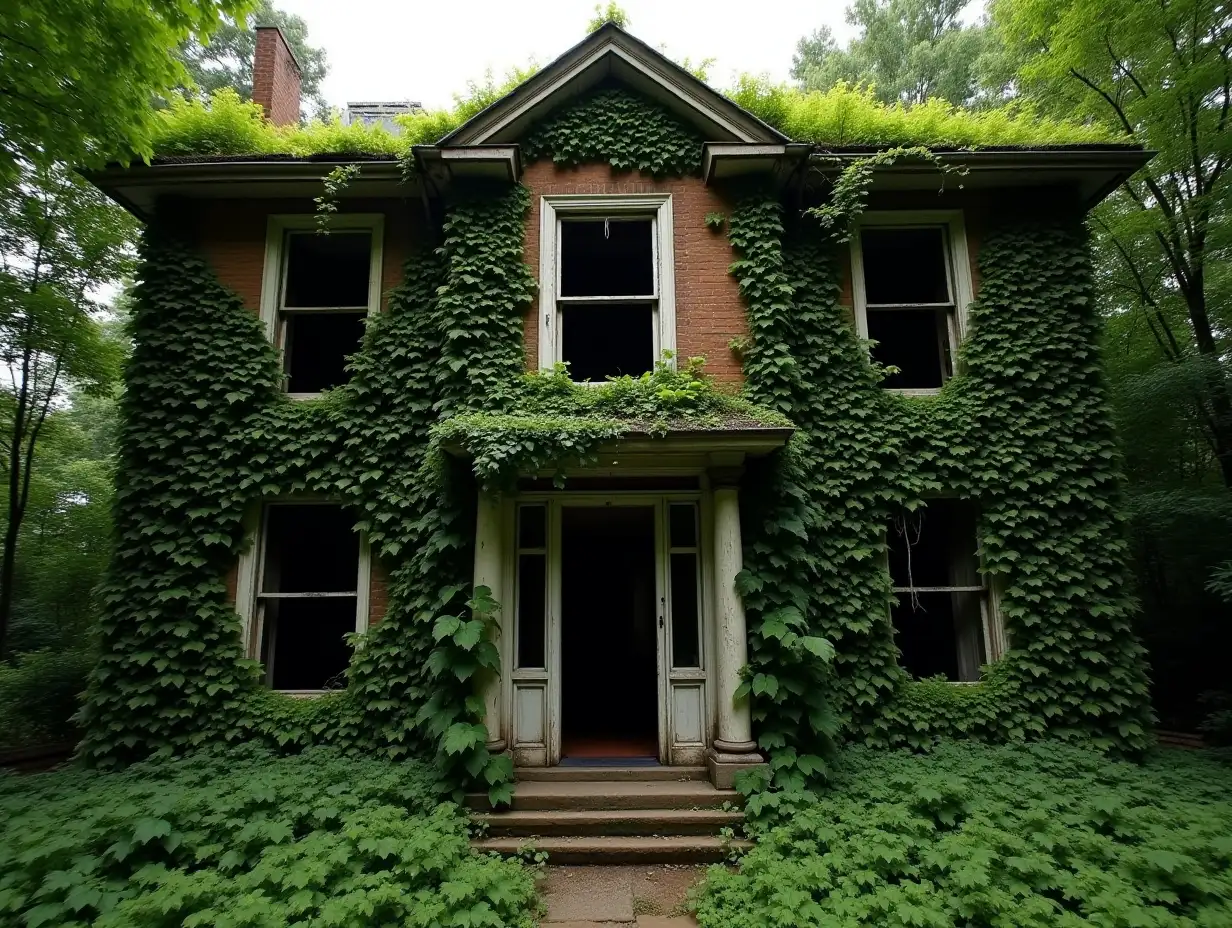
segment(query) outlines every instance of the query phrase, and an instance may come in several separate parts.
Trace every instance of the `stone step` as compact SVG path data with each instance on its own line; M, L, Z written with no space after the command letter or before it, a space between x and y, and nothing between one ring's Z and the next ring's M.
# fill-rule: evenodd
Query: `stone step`
M740 826L744 820L743 812L712 809L637 809L616 811L519 811L474 814L472 821L486 825L488 837L527 837L534 836L555 837L656 835L660 836L715 835L723 828Z
M704 766L566 766L544 767L517 767L514 773L516 782L549 781L602 781L606 782L627 781L663 781L708 780L708 769Z
M515 811L588 811L646 809L717 809L728 803L738 804L741 798L735 790L718 790L707 781L593 781L550 780L516 783L511 809ZM469 808L483 810L490 809L486 793L467 794L466 803Z
M508 837L480 839L470 842L477 851L512 855L528 849L547 853L549 862L556 865L613 864L713 863L725 860L733 849L748 849L752 842L740 840L730 841L711 835L661 837L647 836L622 836L550 837L535 839Z

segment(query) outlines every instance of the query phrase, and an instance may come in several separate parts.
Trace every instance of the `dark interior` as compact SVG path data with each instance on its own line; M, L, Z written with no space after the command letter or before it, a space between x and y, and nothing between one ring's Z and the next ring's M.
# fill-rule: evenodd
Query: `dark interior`
M589 380L601 382L607 378L626 374L637 376L652 369L654 360L652 307L647 304L591 304L579 306L566 304L562 309L562 357L569 366L570 377L577 382Z
M940 227L900 229L866 228L860 233L867 303L872 304L950 303L951 299L946 278L944 232Z
M268 509L265 538L265 554L261 593L348 593L332 598L265 599L265 632L261 648L263 661L273 660L273 686L277 689L327 689L341 684L351 651L343 636L355 630L356 619L359 542L352 519L340 505L271 505Z
M868 337L878 343L872 347L871 357L879 363L900 369L883 380L883 387L907 389L937 388L942 386L949 372L948 351L942 351L948 340L941 339L939 328L945 324L944 310L924 309L871 309L867 311Z
M297 232L289 234L287 240L287 277L283 306L296 308L341 307L367 308L369 300L369 281L372 245L370 232L335 231L327 235L316 232Z
M593 744L611 745L610 754L657 754L657 691L654 512L650 507L564 507L562 514L562 658L562 754L570 756Z
M652 223L649 219L627 220L587 220L566 220L560 225L561 283L560 297L616 296L653 296L654 292L652 236Z
M315 393L341 385L349 379L345 367L348 356L360 349L365 328L365 313L323 313L287 313L284 318L284 362L288 380L288 393Z
M952 681L959 679L954 602L954 594L947 592L928 593L898 593L892 611L892 620L895 632L895 640L900 652L899 665L915 678L920 679L941 675Z

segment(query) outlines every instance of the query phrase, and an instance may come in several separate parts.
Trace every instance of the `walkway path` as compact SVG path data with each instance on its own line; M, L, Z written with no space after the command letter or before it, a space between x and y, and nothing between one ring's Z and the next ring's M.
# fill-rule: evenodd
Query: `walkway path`
M697 923L684 909L687 891L704 877L705 868L685 865L659 865L655 866L550 866L546 868L542 889L548 912L541 924L546 928L615 928L619 925L640 928L696 928Z

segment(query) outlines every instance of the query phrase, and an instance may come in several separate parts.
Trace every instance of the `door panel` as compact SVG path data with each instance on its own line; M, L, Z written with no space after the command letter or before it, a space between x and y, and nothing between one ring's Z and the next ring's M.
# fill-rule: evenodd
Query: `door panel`
M663 537L666 584L666 629L661 654L661 673L668 682L665 695L666 741L665 761L674 764L698 764L704 755L708 719L705 680L703 620L706 599L703 580L700 512L699 503L692 501L671 501L666 504L666 530Z

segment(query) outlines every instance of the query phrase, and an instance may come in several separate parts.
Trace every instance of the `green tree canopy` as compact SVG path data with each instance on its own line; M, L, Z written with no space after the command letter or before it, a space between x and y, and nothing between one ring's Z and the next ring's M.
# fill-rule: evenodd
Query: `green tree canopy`
M329 108L321 92L321 84L328 71L325 50L308 44L308 26L301 17L281 11L269 0L258 0L254 9L246 14L226 17L208 41L194 36L180 44L177 55L197 88L206 97L224 87L234 88L243 100L252 99L252 70L255 51L257 26L277 26L281 28L301 68L301 92L303 100L312 104L318 115L324 115Z
M251 0L143 0L137 3L108 0L6 0L0 7L0 184L14 182L23 161L45 166L57 161L78 164L96 164L130 152L147 153L154 116L150 105L153 94L169 91L183 81L183 68L168 51L193 35L206 37L219 25L222 14L241 15Z
M914 103L937 97L958 105L972 102L978 96L981 58L989 48L989 30L983 25L965 26L959 18L971 0L856 0L846 11L847 22L861 31L844 49L839 46L830 28L825 26L799 41L790 74L806 89L827 90L841 82L872 85L882 102Z

